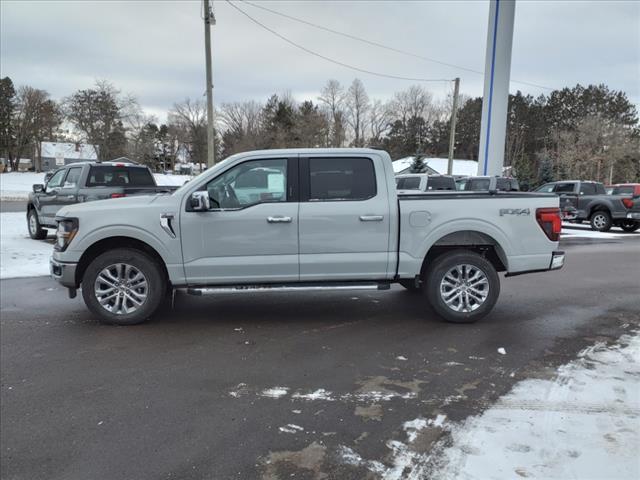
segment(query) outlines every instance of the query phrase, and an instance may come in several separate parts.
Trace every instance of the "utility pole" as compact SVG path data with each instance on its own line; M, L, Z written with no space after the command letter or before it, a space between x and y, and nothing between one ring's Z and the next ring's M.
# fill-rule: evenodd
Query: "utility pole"
M207 167L210 168L215 164L214 135L214 121L213 98L212 58L211 50L211 25L216 25L215 17L210 5L210 0L204 0L204 17L205 39L206 71L206 76L207 116Z
M453 160L455 144L455 135L457 116L458 104L459 90L460 78L458 77L454 79L454 91L452 113L451 118L450 133L450 137L448 157L448 161L447 174L452 176L453 166Z

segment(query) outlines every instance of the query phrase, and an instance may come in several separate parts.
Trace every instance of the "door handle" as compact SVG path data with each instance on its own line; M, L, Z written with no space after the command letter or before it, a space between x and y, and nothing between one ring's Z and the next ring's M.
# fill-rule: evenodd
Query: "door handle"
M359 217L360 221L366 222L377 221L381 221L385 218L381 215L362 215Z
M270 216L266 219L268 223L291 223L292 221L292 217L286 216L279 216L273 217L275 216Z

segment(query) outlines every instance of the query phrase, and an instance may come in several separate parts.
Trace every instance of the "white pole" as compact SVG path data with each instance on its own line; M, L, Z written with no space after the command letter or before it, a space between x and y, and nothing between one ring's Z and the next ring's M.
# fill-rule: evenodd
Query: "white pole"
M489 16L485 65L485 77L482 112L478 171L478 175L501 175L504 163L504 155L507 119L511 60L515 7L515 0L490 0Z

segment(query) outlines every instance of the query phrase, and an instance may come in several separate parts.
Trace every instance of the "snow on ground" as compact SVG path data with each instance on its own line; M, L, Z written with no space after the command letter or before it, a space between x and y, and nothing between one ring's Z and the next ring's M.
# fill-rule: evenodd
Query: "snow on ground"
M47 275L49 274L49 259L53 250L52 244L43 240L33 240L29 237L27 229L26 212L9 212L0 214L0 279Z
M582 351L575 360L559 368L554 380L532 379L521 381L506 395L482 414L468 419L460 424L446 423L443 414L434 419L417 418L403 424L406 441L388 440L390 466L364 459L356 452L344 446L338 450L345 464L365 467L384 480L436 478L447 480L534 478L556 479L607 478L640 478L640 333L621 337L618 344L611 346L598 343ZM447 433L426 453L420 453L421 435L432 438L434 427Z
M601 239L624 238L640 238L640 231L632 233L624 232L619 227L614 227L608 232L600 232L592 230L588 223L578 224L563 222L562 227L561 238L586 238Z
M32 191L33 184L40 184L44 183L44 173L25 172L12 172L0 174L0 200L24 200L28 198L28 194ZM158 185L163 186L180 186L193 177L186 175L176 175L157 173L154 176Z

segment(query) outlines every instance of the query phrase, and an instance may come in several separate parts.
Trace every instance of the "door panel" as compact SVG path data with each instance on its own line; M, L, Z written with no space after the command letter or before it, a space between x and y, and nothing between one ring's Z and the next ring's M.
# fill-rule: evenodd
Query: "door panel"
M62 169L57 171L56 171L46 184L44 192L38 195L38 202L41 215L41 223L49 225L53 225L55 216L58 210L58 198L66 173L66 169Z
M381 168L375 169L372 158L327 158L311 157L307 159L301 159L301 185L308 185L308 189L303 191L299 210L300 272L300 281L329 280L386 279L389 255L390 213L385 179Z
M214 284L292 282L299 280L298 259L298 205L291 179L297 184L297 159L271 159L267 160L251 160L232 167L208 183L206 189L215 206L222 206L203 213L186 211L181 214L180 227L186 278L190 284ZM284 167L287 176L281 175Z

